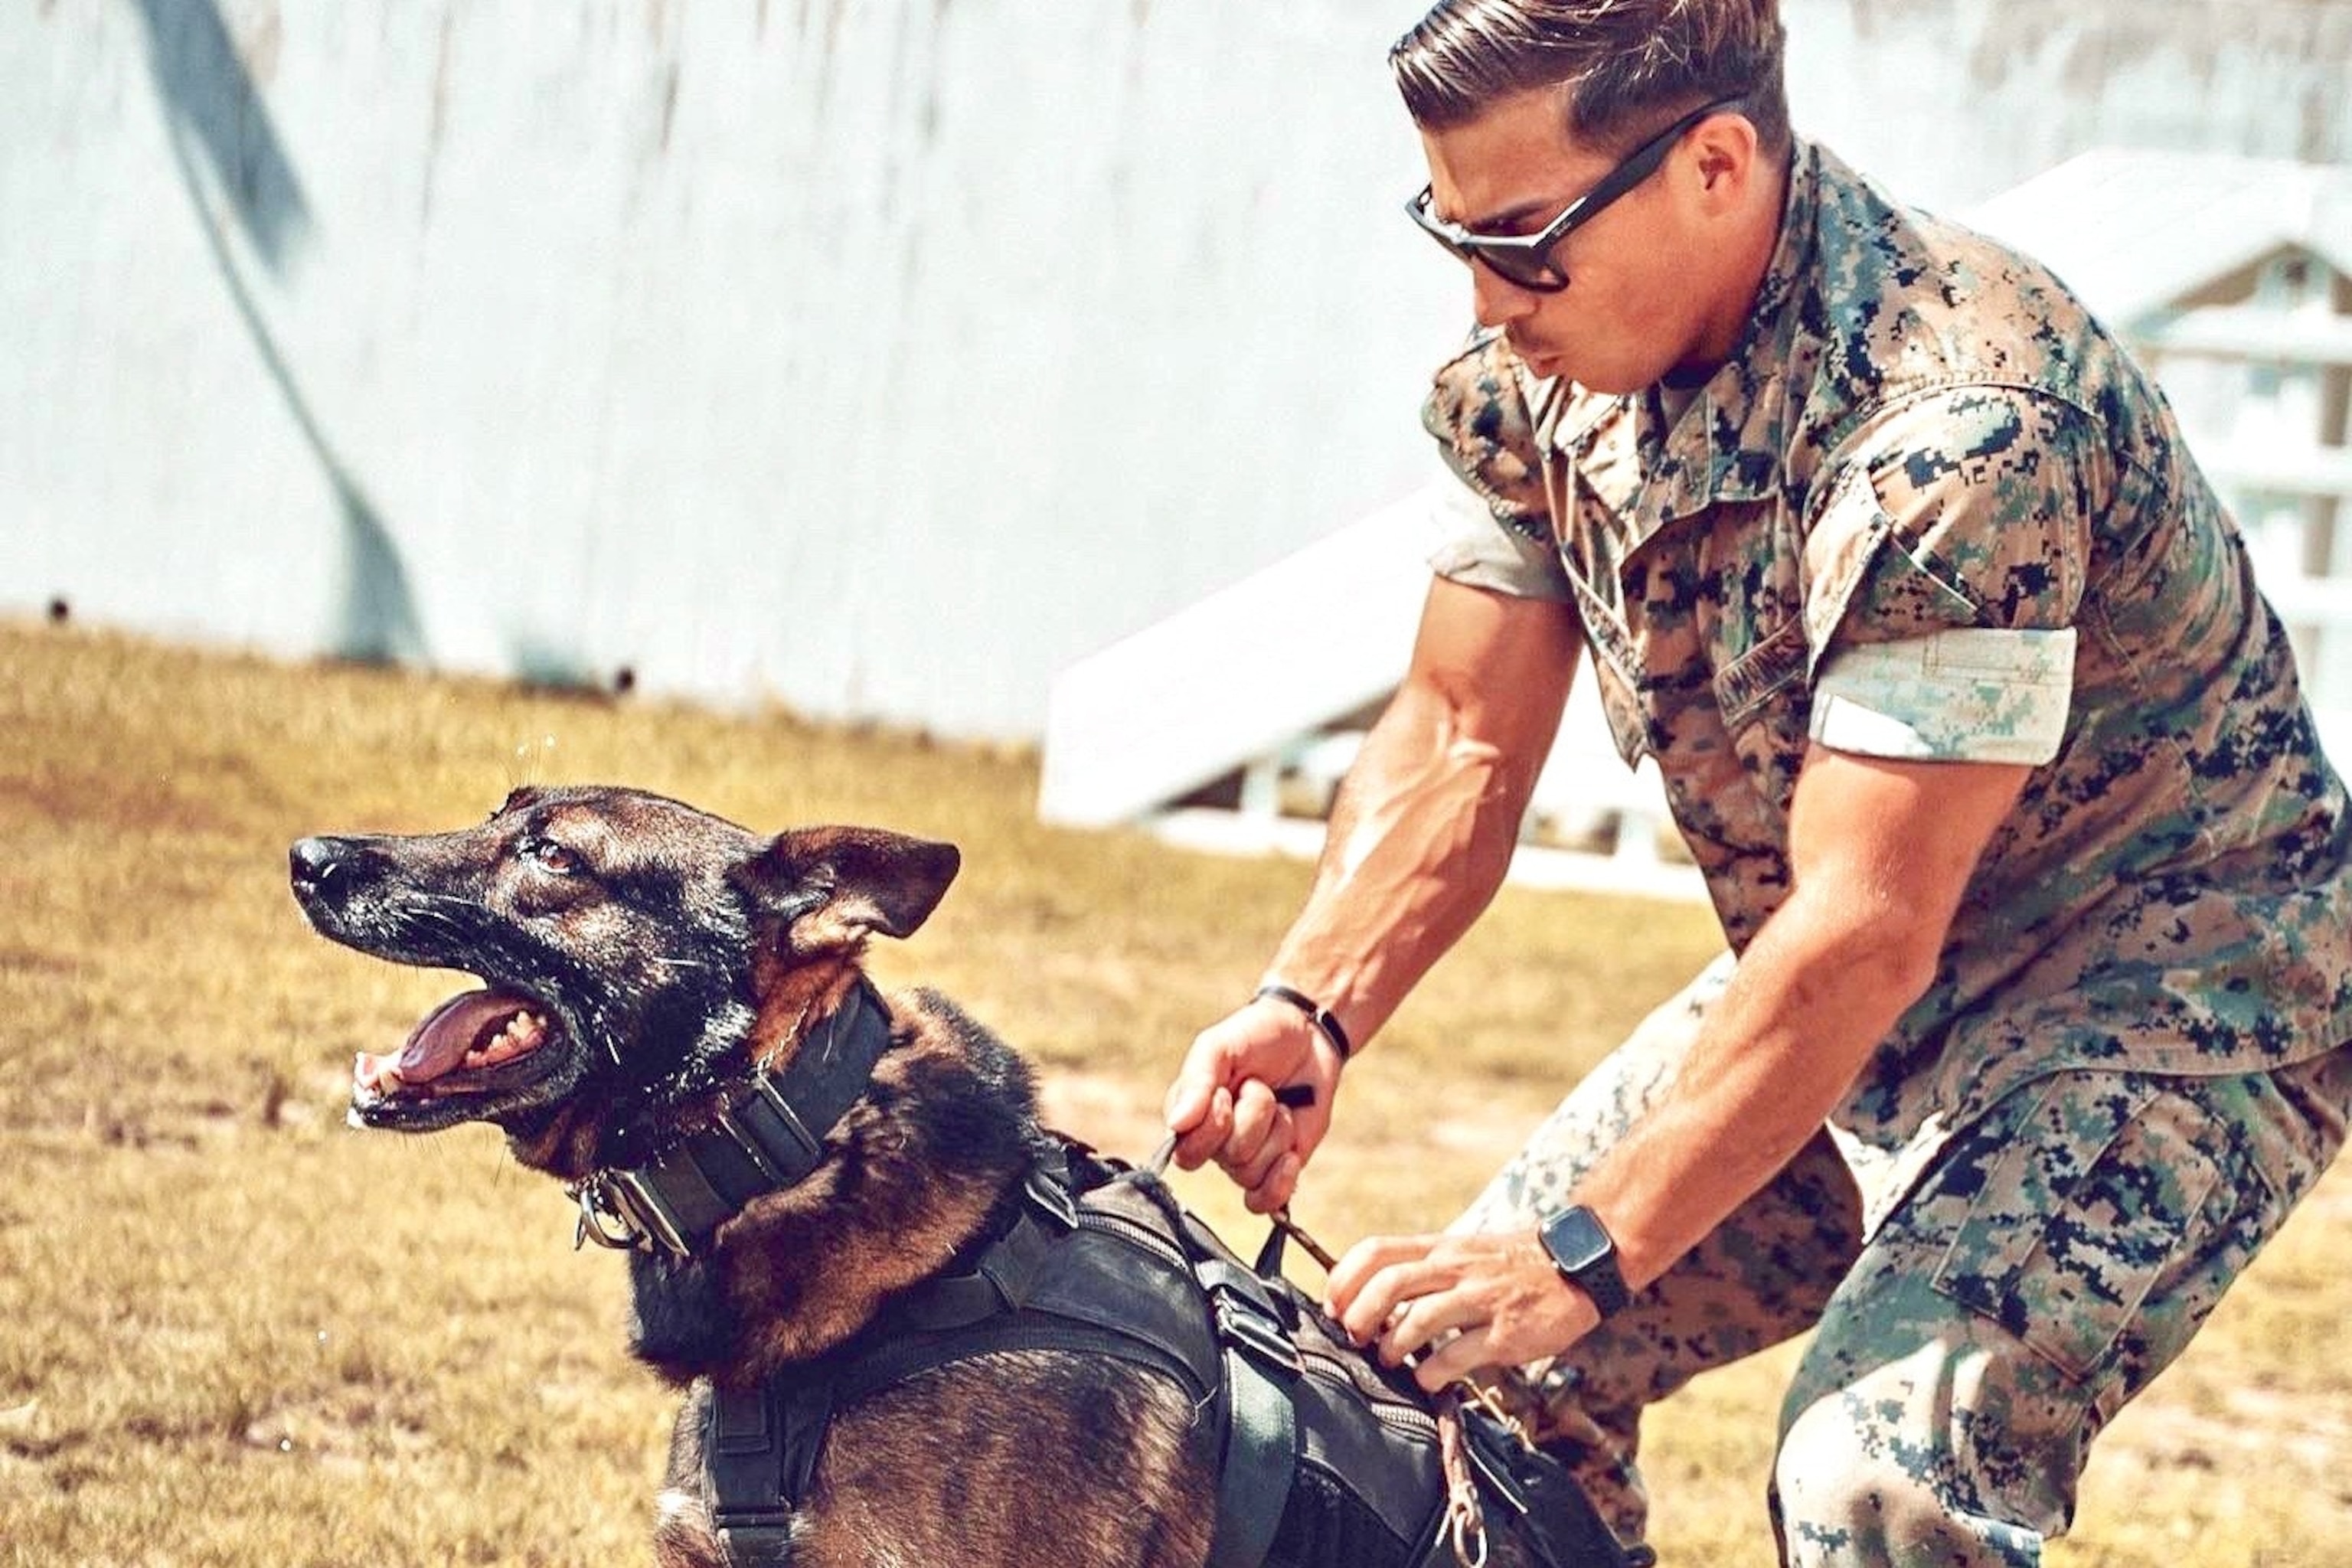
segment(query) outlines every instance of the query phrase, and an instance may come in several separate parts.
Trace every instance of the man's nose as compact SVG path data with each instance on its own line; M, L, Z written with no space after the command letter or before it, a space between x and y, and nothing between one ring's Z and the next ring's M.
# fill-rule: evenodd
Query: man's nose
M1538 305L1538 294L1509 281L1481 262L1473 262L1469 268L1474 280L1474 311L1478 323L1488 329L1502 328L1530 314Z

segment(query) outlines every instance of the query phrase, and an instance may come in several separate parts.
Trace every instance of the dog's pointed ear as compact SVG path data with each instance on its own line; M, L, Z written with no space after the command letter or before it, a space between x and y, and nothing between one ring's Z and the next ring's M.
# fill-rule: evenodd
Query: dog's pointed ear
M900 940L913 934L932 913L960 868L961 856L955 846L870 828L827 826L790 830L776 837L744 866L741 877L759 906L795 931L794 946L822 947L829 931L839 941L853 941L875 931ZM823 923L805 930L796 929L814 917Z

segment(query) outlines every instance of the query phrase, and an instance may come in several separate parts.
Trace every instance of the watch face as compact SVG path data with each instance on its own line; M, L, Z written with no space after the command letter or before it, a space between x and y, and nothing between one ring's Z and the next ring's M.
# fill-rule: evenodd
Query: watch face
M1613 1245L1591 1212L1580 1206L1562 1211L1547 1221L1542 1234L1545 1246L1559 1270L1572 1274L1613 1253Z

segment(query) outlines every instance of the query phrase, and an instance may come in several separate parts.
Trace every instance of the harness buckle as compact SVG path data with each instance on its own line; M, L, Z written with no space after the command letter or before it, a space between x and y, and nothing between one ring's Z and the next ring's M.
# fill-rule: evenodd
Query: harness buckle
M1068 1187L1056 1173L1041 1164L1032 1166L1025 1183L1026 1197L1065 1231L1075 1230L1079 1223L1077 1205Z
M1303 1363L1297 1344L1286 1334L1269 1309L1234 1288L1220 1282L1210 1285L1210 1294L1217 1336L1267 1369L1294 1378L1303 1373Z

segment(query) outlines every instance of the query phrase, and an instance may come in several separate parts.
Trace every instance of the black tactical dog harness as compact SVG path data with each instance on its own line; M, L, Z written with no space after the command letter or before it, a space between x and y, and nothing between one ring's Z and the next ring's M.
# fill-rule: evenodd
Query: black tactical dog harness
M1457 1556L1438 1455L1439 1426L1416 1386L1347 1344L1343 1332L1282 1275L1275 1249L1249 1268L1177 1201L1154 1169L1129 1167L1067 1142L1036 1158L1010 1218L968 1268L914 1287L850 1341L823 1357L782 1370L758 1389L713 1388L705 1438L708 1491L719 1540L733 1568L783 1568L793 1511L806 1499L834 1414L885 1388L955 1362L1010 1351L1060 1351L1114 1357L1174 1381L1215 1428L1218 1485L1209 1568L1431 1568ZM861 986L827 1024L824 1038L725 1119L640 1172L605 1174L580 1189L583 1236L614 1246L657 1245L686 1255L752 1196L796 1183L815 1163L820 1139L856 1094L887 1038L887 1010ZM1567 1471L1483 1410L1465 1407L1463 1435L1486 1519L1509 1521L1542 1568L1644 1568L1648 1549L1621 1547Z
M1209 1568L1349 1563L1365 1568L1430 1568L1453 1560L1433 1416L1411 1387L1344 1344L1339 1330L1286 1280L1244 1267L1148 1170L1129 1169L1073 1146L1060 1168L1043 1161L1033 1170L1013 1226L967 1271L920 1286L847 1345L752 1390L715 1390L705 1443L718 1534L734 1568L776 1568L786 1562L790 1513L806 1496L833 1413L886 1387L952 1362L1004 1351L1055 1350L1112 1356L1171 1378L1218 1425L1219 1482ZM1468 1412L1471 1455L1490 1518L1514 1520L1551 1568L1633 1568L1649 1556L1622 1550L1566 1472L1482 1412Z

